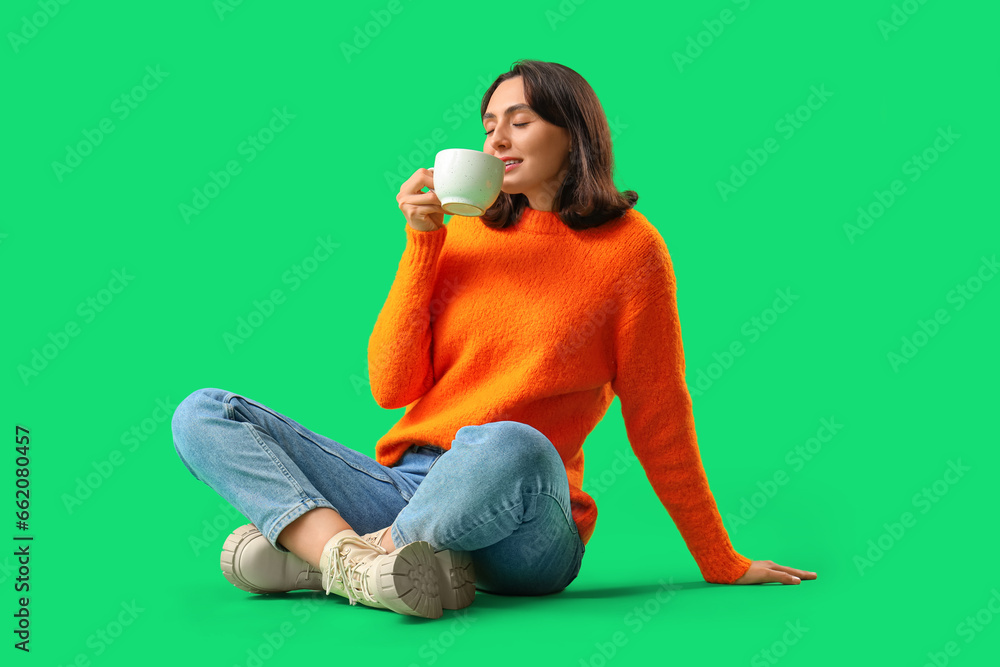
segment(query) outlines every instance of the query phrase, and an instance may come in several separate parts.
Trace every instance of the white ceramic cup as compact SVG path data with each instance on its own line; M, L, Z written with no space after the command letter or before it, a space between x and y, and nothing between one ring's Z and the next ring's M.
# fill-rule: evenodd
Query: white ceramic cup
M493 204L501 191L505 170L505 162L494 156L477 150L463 149L443 149L436 154L433 170L434 190L443 209L448 215L480 216Z

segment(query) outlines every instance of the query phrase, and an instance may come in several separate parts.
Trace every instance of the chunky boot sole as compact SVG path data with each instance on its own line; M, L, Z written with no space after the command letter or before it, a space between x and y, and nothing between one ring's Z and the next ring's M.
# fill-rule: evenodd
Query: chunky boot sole
M442 608L451 610L464 608L472 604L476 593L474 568L471 555L467 552L443 550L434 554L437 562L441 604Z
M258 588L242 577L238 567L240 553L247 542L245 538L252 533L260 533L252 524L240 528L235 531L226 539L220 558L220 565L226 579L235 586L245 591L257 594L262 594L276 592Z
M475 598L476 589L475 584L475 574L471 555L467 552L447 550L435 551L438 570L440 595L442 608L451 610L464 608L472 604ZM364 540L373 545L380 545L384 535L389 529L388 527L381 530L361 536Z
M374 574L375 586L378 592L373 591L377 599L388 608L398 613L434 619L442 617L442 601L440 593L438 563L434 552L427 542L420 541L407 544L381 559Z

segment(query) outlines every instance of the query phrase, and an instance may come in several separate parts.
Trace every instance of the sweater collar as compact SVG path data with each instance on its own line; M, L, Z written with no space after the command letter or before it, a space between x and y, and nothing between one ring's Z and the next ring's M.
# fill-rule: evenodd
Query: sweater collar
M557 212L551 211L542 211L526 207L523 212L521 217L510 229L517 231L536 234L565 234L573 231L560 218Z

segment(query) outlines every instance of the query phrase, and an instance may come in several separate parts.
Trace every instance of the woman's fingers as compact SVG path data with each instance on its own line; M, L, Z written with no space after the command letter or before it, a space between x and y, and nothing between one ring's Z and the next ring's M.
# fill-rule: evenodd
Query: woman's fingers
M440 207L440 201L432 188L427 192L421 192L421 188L433 186L433 182L429 175L423 175L419 172L426 172L426 169L422 169L417 172L401 186L400 192L397 195L397 201L401 209L403 205Z
M433 176L432 169L419 168L401 186L396 198L400 209L410 226L419 231L432 231L443 227L444 212L441 203L433 189ZM422 192L424 187L428 188L428 192Z
M775 564L771 566L771 568L782 572L790 574L801 579L817 579L817 573Z
M429 169L419 168L402 184L398 198L408 195L421 194L422 188L426 187L430 189L433 185L433 172Z
M771 575L769 581L792 585L802 583L800 578L789 573L776 570L770 570Z
M816 579L816 573L780 565L771 561L752 561L751 565L747 572L734 583L743 584L779 583L793 585L801 583L801 579Z

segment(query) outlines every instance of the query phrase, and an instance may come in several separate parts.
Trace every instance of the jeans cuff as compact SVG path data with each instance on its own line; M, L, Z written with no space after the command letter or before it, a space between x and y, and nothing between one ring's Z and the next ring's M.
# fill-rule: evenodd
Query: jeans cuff
M394 546L398 548L403 545L410 543L405 537L399 530L394 521L390 526L390 533Z

